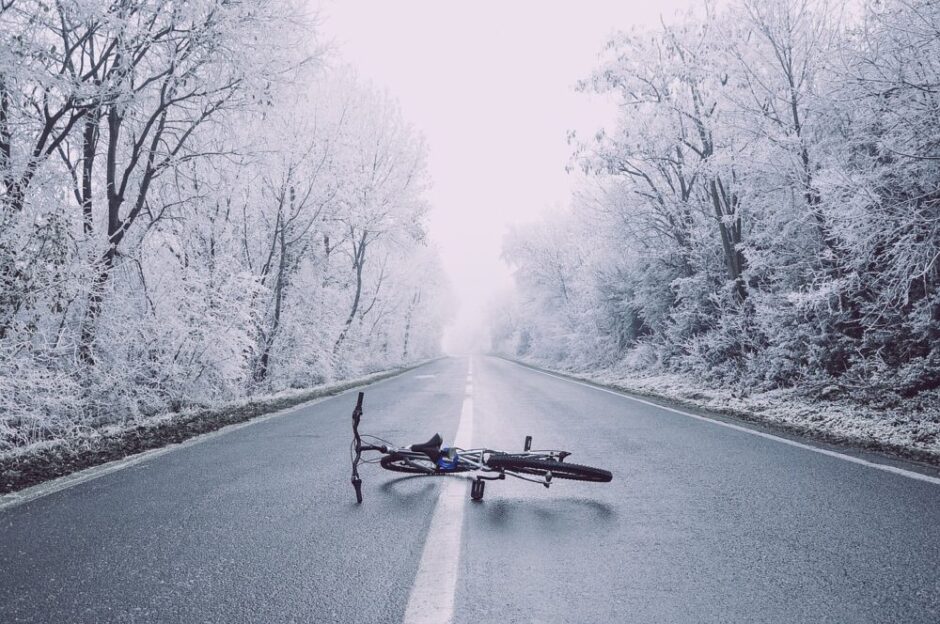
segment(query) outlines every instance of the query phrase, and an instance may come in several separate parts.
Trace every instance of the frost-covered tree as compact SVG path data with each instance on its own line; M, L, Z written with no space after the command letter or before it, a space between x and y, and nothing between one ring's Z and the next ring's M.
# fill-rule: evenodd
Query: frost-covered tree
M798 386L809 390L842 387L861 397L909 396L940 387L940 229L938 192L940 4L926 0L903 0L845 5L817 0L737 0L653 29L618 34L606 45L599 68L580 87L610 96L620 111L615 124L576 144L574 160L589 176L560 225L557 215L514 232L505 242L507 257L516 270L518 294L494 319L493 338L497 348L574 366L595 367L618 361L645 368L662 367L746 389Z
M436 354L450 302L435 251L424 246L427 176L423 143L388 96L360 83L348 67L333 68L316 42L316 26L292 0L222 1L121 0L117 2L20 0L0 4L0 306L0 450L193 405L212 404L389 367Z

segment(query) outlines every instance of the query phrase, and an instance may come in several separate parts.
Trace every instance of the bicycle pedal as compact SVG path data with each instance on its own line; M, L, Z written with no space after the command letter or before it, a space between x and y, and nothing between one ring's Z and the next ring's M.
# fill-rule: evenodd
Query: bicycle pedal
M475 501L480 501L483 497L485 489L485 481L481 480L476 480L471 483L471 499Z

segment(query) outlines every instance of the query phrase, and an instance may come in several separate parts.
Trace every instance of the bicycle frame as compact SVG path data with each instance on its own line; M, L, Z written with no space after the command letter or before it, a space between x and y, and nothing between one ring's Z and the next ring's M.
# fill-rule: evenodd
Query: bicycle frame
M395 448L391 447L383 447L388 454L395 454L434 466L428 469L428 474L440 475L461 474L468 471L505 474L524 480L541 483L545 483L545 479L534 479L527 475L523 476L501 468L493 468L487 464L487 455L497 454L503 456L510 456L522 458L544 459L560 461L571 454L567 451L555 450L539 450L510 453L487 448L464 449L457 447L442 448L442 453L453 453L455 459L443 463L443 458L436 463L424 453L413 451L408 447ZM476 478L502 479L504 476L492 477L477 476ZM383 450L364 447L363 450Z

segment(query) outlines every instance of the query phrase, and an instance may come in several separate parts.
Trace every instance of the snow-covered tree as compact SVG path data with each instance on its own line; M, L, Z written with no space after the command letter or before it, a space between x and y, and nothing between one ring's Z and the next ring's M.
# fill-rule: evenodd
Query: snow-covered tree
M617 122L587 140L575 140L574 161L589 177L562 223L556 215L512 233L504 246L519 286L515 300L505 304L492 332L497 348L574 366L595 367L618 361L644 367L664 367L748 389L799 385L808 389L841 386L875 397L911 395L940 387L940 232L938 216L940 5L928 0L904 0L846 5L817 0L737 0L649 29L616 34L605 47L599 67L580 87L608 95L618 106Z
M424 245L427 177L424 144L389 96L361 83L349 68L332 66L316 42L316 25L293 0L222 1L121 0L117 2L19 0L0 4L0 271L0 450L109 423L291 387L300 387L437 354L450 303L435 251Z

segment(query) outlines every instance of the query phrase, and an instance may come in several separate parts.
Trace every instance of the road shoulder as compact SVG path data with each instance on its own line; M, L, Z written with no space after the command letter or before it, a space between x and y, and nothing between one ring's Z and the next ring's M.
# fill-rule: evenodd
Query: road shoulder
M241 403L163 416L141 422L129 427L95 432L80 441L55 441L45 445L38 445L21 453L0 458L0 509L23 498L26 489L41 488L35 491L44 493L43 484L62 479L76 479L71 475L97 469L103 474L137 462L142 455L177 447L201 436L220 434L256 421L286 413L306 404L360 387L393 378L440 359L435 358L407 366L330 384L255 398ZM80 482L89 479L78 477ZM73 485L70 480L65 487Z
M747 429L795 443L814 447L848 457L914 472L932 477L940 477L940 453L934 453L882 441L875 438L854 438L791 423L765 420L758 414L736 409L716 409L702 406L694 401L647 390L642 391L579 374L547 368L528 362L496 354L491 356L535 371L618 394L692 416Z

